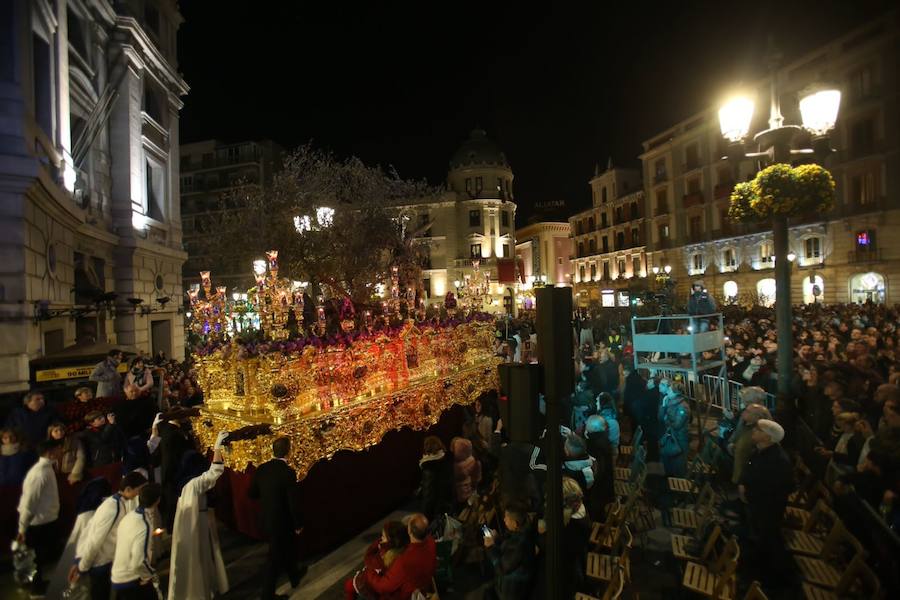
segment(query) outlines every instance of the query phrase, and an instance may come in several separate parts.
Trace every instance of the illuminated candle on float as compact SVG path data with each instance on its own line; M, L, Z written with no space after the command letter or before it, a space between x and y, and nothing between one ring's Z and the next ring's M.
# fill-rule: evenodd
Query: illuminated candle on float
M273 279L277 275L278 271L278 250L271 250L266 252L267 257L269 265L269 269L272 274Z

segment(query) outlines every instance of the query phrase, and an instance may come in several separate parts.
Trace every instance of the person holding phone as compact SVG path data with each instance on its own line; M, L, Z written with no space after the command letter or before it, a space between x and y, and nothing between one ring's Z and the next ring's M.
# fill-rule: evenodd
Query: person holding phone
M496 531L483 526L482 532L484 546L495 569L496 576L494 590L499 600L515 600L528 597L535 570L535 538L533 530L528 521L527 508L512 504L504 512L503 521L506 533L502 536Z

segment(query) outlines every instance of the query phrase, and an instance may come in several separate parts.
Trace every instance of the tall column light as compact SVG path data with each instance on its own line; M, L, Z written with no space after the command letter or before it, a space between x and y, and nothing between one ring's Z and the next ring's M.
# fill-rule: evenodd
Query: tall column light
M812 148L791 148L801 127L794 125L785 125L781 113L776 60L772 61L769 129L757 133L752 140L759 146L756 152L745 152L744 144L750 131L755 104L750 97L737 96L725 103L719 111L721 133L729 143L727 159L731 160L735 182L740 181L739 164L740 160L759 160L769 163L790 163L794 155L812 155L821 165L832 152L828 135L834 128L840 104L841 92L835 89L817 88L802 95L799 104L802 120L802 127L812 135ZM793 365L792 314L788 228L787 216L778 216L773 219L776 283L776 324L778 340L777 360L778 380L778 409L786 408L790 390Z

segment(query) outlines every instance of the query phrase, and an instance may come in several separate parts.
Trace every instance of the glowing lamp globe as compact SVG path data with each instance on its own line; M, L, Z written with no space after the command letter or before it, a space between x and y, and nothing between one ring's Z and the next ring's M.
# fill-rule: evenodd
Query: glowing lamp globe
M739 142L747 136L752 118L754 109L754 105L752 100L746 97L735 97L724 104L719 111L719 117L721 133L727 140L733 143Z
M831 89L818 91L807 95L799 101L799 105L803 126L816 136L823 136L833 129L835 125L840 105L841 91Z

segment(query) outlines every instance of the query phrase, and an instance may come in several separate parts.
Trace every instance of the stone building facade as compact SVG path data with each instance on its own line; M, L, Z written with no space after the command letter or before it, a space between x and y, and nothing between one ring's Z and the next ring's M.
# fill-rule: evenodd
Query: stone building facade
M900 13L894 11L782 66L776 73L781 110L787 124L801 124L798 101L802 93L813 85L836 85L842 92L841 106L831 142L836 151L825 163L837 182L834 210L811 219L792 221L790 232L790 250L796 257L792 267L791 294L792 302L900 302L900 217L900 30ZM643 275L669 265L681 300L686 297L690 281L700 279L719 300L775 302L773 233L766 225L754 226L729 222L727 216L730 194L735 182L733 166L726 158L726 143L720 132L716 106L711 106L643 142L638 218L640 235L640 244L627 250L642 257ZM596 279L607 281L601 238L618 236L616 223L601 223L595 196L593 208L570 219L577 248L572 273L577 287L587 279L592 303L596 293L619 293L617 259L609 254L609 276L615 283L595 285ZM748 86L755 95L755 111L748 138L767 128L771 78L767 77ZM743 181L754 177L759 165L746 160L739 165L737 179ZM626 278L636 272L626 257ZM801 134L800 145L810 143L809 134ZM598 265L592 275L591 262Z
M456 293L456 282L464 282L465 276L473 274L473 260L479 261L480 271L491 275L491 300L494 310L502 310L502 296L510 296L508 288L515 286L515 206L513 191L513 173L504 154L483 130L475 129L450 160L446 192L434 201L405 207L416 228L432 223L416 241L427 246L427 259L423 277L429 304L442 302L448 290Z
M268 140L223 143L217 140L206 140L182 145L180 149L180 181L182 229L184 245L190 255L183 268L184 287L200 282L199 271L210 270L215 284L228 286L229 291L244 291L253 285L252 260L262 257L249 253L238 259L227 262L220 257L203 254L203 249L211 246L203 243L203 237L217 235L212 224L217 212L240 210L239 198L234 192L245 186L265 186L270 185L274 174L280 167L283 150L278 144Z
M29 362L79 342L103 341L138 350L183 357L183 325L179 307L182 293L181 266L187 256L182 247L178 181L179 111L188 88L176 69L176 33L182 20L174 0L12 0L0 4L0 97L0 256L0 393L20 391L30 386Z

